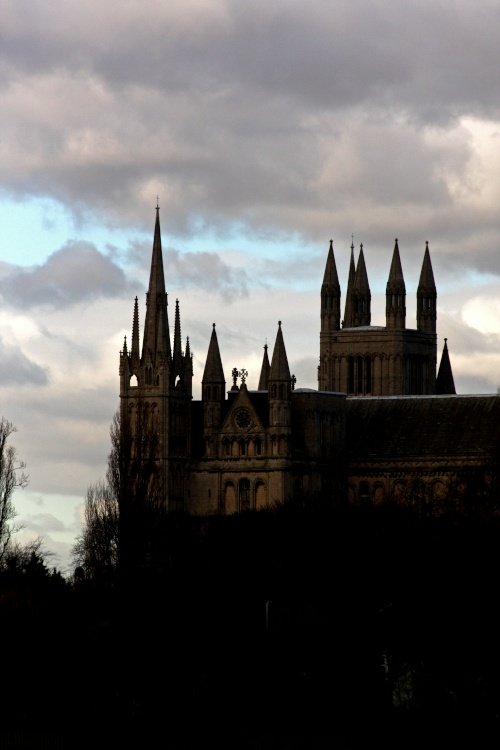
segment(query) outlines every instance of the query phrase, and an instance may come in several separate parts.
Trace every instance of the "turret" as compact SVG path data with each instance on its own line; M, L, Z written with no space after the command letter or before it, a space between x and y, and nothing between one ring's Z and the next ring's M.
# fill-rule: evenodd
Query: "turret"
M132 330L132 345L131 352L132 360L134 365L138 365L140 358L139 326L138 299L136 295L134 305L133 321Z
M350 264L349 268L347 289L344 315L344 319L342 323L342 327L349 328L354 325L353 302L354 281L355 275L354 248L354 245L352 241L351 246Z
M356 327L365 326L369 326L371 322L371 295L365 263L363 249L363 243L360 246L360 252L354 278L352 299L353 309L353 325Z
M180 317L179 300L176 298L174 326L174 334L172 360L171 374L172 386L175 386L179 380L183 381L183 357L181 341L181 332Z
M192 355L190 349L190 344L189 337L187 337L184 358L184 382L186 395L192 398L192 384L193 372Z
M288 435L290 431L291 378L281 326L281 321L279 321L277 334L270 367L268 383L270 418L270 426L274 433L271 437L273 444L273 454L285 455L288 451Z
M436 394L440 395L449 394L456 394L455 386L447 344L447 337L444 340L444 346L441 359L437 377L436 380Z
M213 327L207 355L205 367L202 380L202 397L204 412L204 422L205 428L209 428L219 425L222 405L225 398L225 387L226 383L219 348L216 332L215 323L213 323Z
M424 256L417 292L417 330L427 333L436 333L436 320L437 316L436 309L437 295L430 255L427 241Z
M404 330L406 325L406 292L398 245L398 241L396 238L394 249L388 280L386 287L386 327L391 329Z
M268 390L268 385L270 369L270 365L268 357L268 347L267 342L264 346L264 352L261 370L258 387L259 390Z
M326 333L340 329L340 318L341 294L334 254L333 249L333 239L330 243L321 292L321 332Z

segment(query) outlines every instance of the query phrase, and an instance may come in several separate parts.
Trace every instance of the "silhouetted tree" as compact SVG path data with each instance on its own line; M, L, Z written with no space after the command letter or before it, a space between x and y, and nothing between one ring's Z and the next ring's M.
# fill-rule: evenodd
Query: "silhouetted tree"
M116 574L118 563L119 537L119 496L121 483L120 474L121 467L120 456L120 423L119 412L115 412L110 428L111 450L108 456L106 478L98 481L88 487L85 502L83 532L76 540L72 550L73 561L78 568L83 568L88 579L110 582Z
M118 558L118 505L116 497L108 483L101 480L89 486L85 503L83 532L77 539L72 551L75 564L83 567L87 576L95 580L108 581L113 577L116 571Z
M10 572L22 575L26 574L32 577L43 577L51 575L48 565L49 560L54 554L43 548L43 539L39 537L26 543L12 542L9 545L4 556L4 560L5 568ZM55 575L61 575L53 569Z
M10 523L16 515L12 498L15 488L24 487L28 484L28 476L24 473L25 463L19 460L16 449L8 443L9 437L17 428L3 416L0 421L0 564L2 564L11 542L12 534L17 528Z

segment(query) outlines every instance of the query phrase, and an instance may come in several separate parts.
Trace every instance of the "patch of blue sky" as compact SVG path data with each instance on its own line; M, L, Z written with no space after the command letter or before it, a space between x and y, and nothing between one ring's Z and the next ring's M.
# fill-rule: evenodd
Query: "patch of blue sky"
M107 247L112 246L123 248L132 240L145 238L143 232L117 228L111 228L100 223L88 221L75 223L73 214L60 203L49 198L34 198L18 201L4 197L0 201L0 261L26 266L41 264L51 254L69 241L79 240L93 243L101 252L105 252Z
M60 202L47 198L33 198L16 200L4 195L0 200L0 261L23 266L30 266L43 263L47 257L70 241L84 241L93 243L101 252L106 252L111 247L118 249L118 257L133 241L152 242L153 222L149 230L111 227L94 220L76 221L73 213ZM245 227L234 225L224 233L209 229L192 234L187 238L168 234L168 227L162 227L163 243L165 247L172 245L181 252L214 252L225 256L227 262L274 277L275 284L280 278L292 288L317 288L318 276L322 276L326 259L327 246L321 247L316 243L306 241L299 234L276 232L251 232ZM126 255L121 256L121 262L126 265ZM304 270L304 258L308 261Z

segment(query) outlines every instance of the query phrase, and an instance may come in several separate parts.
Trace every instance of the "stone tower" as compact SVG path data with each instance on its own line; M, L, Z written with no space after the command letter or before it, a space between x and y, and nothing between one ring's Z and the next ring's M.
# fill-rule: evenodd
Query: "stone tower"
M141 352L140 345L138 299L134 304L131 350L128 350L126 339L120 357L120 397L121 445L127 487L148 497L169 510L182 508L184 504L186 467L191 448L190 405L192 394L192 361L188 339L183 353L181 342L181 326L179 304L176 300L173 350L171 346L168 317L168 305L164 276L159 213L157 205L149 284L146 300L146 311Z
M352 244L344 317L340 326L340 292L332 242L329 247L321 295L320 363L318 369L319 391L343 392L355 396L430 395L436 393L436 292L428 244L426 245L417 293L417 329L406 328L406 291L398 243L396 238L386 289L386 326L371 326L371 296L363 248L361 244L357 265L354 261L354 248Z

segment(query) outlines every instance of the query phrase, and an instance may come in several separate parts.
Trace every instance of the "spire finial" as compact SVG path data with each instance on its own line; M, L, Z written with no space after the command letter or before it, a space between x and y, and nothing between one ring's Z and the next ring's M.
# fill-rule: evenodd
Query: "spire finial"
M330 249L333 249L333 239L330 239Z
M215 322L213 322L213 330L215 330L216 326Z
M281 329L282 322L280 319L278 322L278 325Z
M157 194L156 199L157 199L156 202L156 210L159 211L159 197Z
M354 250L354 235L352 232L351 237L351 249Z

